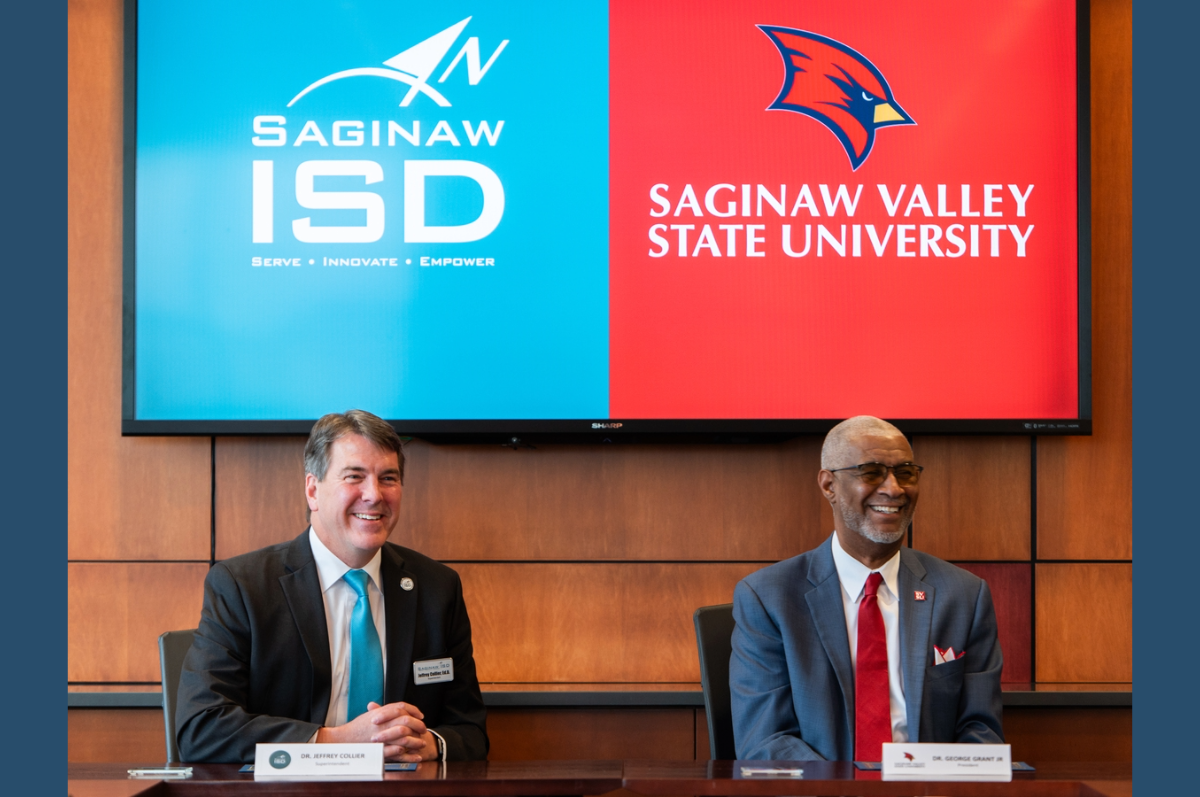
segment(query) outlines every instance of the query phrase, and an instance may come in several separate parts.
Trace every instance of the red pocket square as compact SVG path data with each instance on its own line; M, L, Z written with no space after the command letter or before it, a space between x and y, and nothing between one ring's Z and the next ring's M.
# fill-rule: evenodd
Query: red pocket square
M945 649L934 646L934 654L935 666L953 661L965 655L965 650L956 653L952 646Z

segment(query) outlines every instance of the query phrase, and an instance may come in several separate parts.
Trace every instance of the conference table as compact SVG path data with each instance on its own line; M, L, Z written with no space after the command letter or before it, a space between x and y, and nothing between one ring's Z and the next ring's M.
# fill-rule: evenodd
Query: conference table
M180 780L137 780L128 778L128 769L151 765L121 764L68 764L68 792L71 797L236 797L242 795L313 797L323 795L415 797L539 795L599 795L622 788L644 797L702 795L737 797L785 797L789 795L821 795L898 797L912 795L940 795L947 797L1125 797L1132 794L1132 765L1127 763L1035 763L1036 772L1015 774L1009 783L969 782L882 781L878 773L857 771L849 762L796 762L804 771L802 778L741 777L741 764L761 766L762 762L706 761L516 761L425 763L412 772L386 772L383 781L353 782L307 782L255 781L252 774L239 774L237 764L193 765L193 777Z

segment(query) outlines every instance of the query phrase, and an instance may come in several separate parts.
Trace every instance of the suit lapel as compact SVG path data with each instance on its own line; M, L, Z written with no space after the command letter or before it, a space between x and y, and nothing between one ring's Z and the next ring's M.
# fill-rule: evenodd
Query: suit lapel
M904 685L909 740L915 742L920 742L920 720L926 669L931 655L931 633L932 617L936 599L935 587L922 581L927 571L909 548L901 548L901 564L898 575L900 632L900 644L902 652L902 674ZM925 599L921 601L915 600L914 591L924 591Z
M419 593L422 587L413 574L405 570L403 558L395 546L385 545L381 565L382 580L385 586L384 594L387 654L385 701L389 703L403 700L410 680ZM402 588L401 583L404 578L412 579L413 588L409 591Z
M853 728L854 682L840 581L833 561L830 537L818 550L810 565L808 579L816 587L807 592L805 596L813 623L845 697L846 719L849 727Z
M279 580L313 670L313 679L310 703L311 709L309 721L324 724L329 706L331 687L331 659L324 605L318 573L307 530L292 542L288 549L285 561L287 572Z

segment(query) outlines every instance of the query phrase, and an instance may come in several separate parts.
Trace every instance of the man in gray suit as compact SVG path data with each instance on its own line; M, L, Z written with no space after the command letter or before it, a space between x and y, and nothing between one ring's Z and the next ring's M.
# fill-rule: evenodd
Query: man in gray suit
M827 435L817 482L833 509L835 532L819 548L755 572L735 588L730 682L736 747L739 759L880 761L883 742L957 742L1002 743L1000 678L1002 661L992 600L984 580L932 556L903 547L916 503L921 470L904 435L892 425L868 415L841 422Z

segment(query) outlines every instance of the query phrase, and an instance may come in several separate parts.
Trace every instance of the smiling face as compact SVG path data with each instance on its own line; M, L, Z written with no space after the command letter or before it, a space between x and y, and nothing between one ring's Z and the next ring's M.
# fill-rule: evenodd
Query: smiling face
M863 482L853 470L835 473L823 468L819 475L819 484L832 508L839 541L843 548L854 555L855 549L877 553L880 546L893 550L899 547L910 526L918 495L918 484L900 486L890 470L884 482L873 486ZM913 461L912 449L902 434L884 429L876 429L850 435L838 450L838 461L827 463L831 469L849 467L868 462L877 462L892 466Z
M397 522L401 496L400 470L397 452L378 447L361 435L350 433L336 439L330 447L329 464L324 478L320 480L312 473L306 474L306 493L313 529L326 547L352 568L362 568L386 542Z

